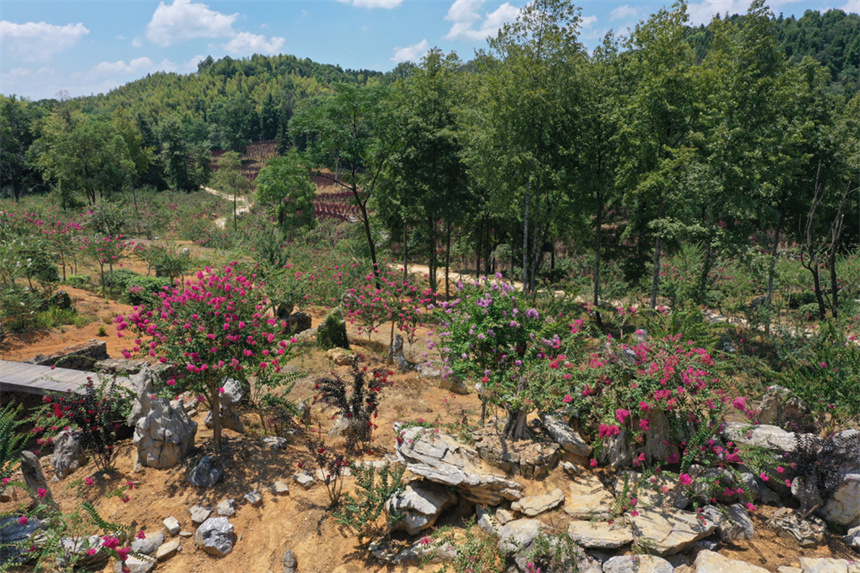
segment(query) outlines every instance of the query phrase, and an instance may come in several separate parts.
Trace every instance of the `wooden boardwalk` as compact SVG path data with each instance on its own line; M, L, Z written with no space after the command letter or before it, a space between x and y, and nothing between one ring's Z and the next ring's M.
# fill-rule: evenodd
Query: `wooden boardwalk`
M54 368L19 362L0 360L0 396L4 392L18 392L36 394L77 391L87 383L87 378L91 377L95 383L99 380L97 374L90 372L61 368ZM117 382L126 387L131 388L130 379L124 377L117 377Z

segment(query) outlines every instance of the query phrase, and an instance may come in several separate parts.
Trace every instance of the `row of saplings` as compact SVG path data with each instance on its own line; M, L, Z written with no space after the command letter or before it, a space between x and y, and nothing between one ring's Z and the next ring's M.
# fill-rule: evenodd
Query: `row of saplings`
M523 571L567 570L574 561L581 570L619 570L631 546L656 556L637 560L660 568L684 564L691 549L701 550L697 562L718 559L706 550L754 535L750 514L761 504L782 506L772 516L770 525L805 548L823 543L828 533L822 518L834 528L847 532L844 541L860 549L860 432L849 430L818 435L814 417L784 389L771 388L756 409L737 398L732 404L752 420L730 423L709 413L690 411L678 402L639 402L638 409L615 407L614 420L589 417L597 409L587 403L599 393L586 385L565 398L567 410L541 414L541 424L533 424L528 438L556 451L568 478L568 492L557 490L524 497L522 485L480 462L498 463L499 459L422 423L398 427L397 460L351 465L347 456L367 448L374 425L379 393L388 382L385 372L368 373L355 363L349 383L337 375L318 382L319 400L341 412L336 425L346 434L346 453L326 446L320 432L303 432L315 467L302 467L296 478L308 488L317 480L327 488L337 520L354 528L378 558L402 565L431 561L449 563L457 570L467 570L479 560L487 571L513 565ZM122 424L117 423L123 400L109 389L90 386L78 405L66 397L45 398L54 429L70 423L78 429L57 435L52 458L58 478L71 474L90 454L100 470L109 470L116 441L122 437ZM133 428L138 464L165 469L183 461L193 446L197 426L187 411L194 405L155 397L158 376L146 367L135 378L136 398L125 422ZM423 535L457 501L474 504L483 536L468 530L437 529L431 537ZM241 431L238 409L243 394L241 384L227 380L222 398L222 419L225 425ZM222 474L208 456L189 473L189 481L196 486L215 486ZM93 550L84 542L66 549L64 559L69 563ZM555 520L537 520L538 515L555 509L566 514L567 530ZM420 538L412 545L391 540L391 533L400 529ZM354 495L341 495L343 478L354 474L358 486ZM100 538L96 555L115 554L118 548ZM28 488L42 501L48 485L29 481ZM625 353L602 356L603 362L624 366ZM106 537L120 539L123 532L117 525ZM403 485L405 471L418 479ZM89 412L92 419L73 418ZM510 458L501 467L512 470ZM122 487L113 494L126 495Z

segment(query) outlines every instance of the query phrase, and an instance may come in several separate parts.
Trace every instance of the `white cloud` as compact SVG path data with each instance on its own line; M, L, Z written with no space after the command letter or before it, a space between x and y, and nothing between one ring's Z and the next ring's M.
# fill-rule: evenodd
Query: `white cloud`
M282 37L272 37L268 39L263 35L259 35L247 32L240 32L232 40L223 46L227 51L237 55L268 54L278 52L286 39Z
M138 48L143 46L143 41L142 37L138 36L136 36L131 42L131 46L134 47Z
M624 5L616 8L611 11L610 16L611 21L626 19L635 18L639 17L640 9L629 5Z
M860 13L860 0L849 0L840 8L844 11L847 12Z
M90 32L82 23L61 26L49 24L45 22L30 22L19 24L3 20L0 24L0 36L5 54L20 59L25 62L48 62L53 54L73 47L83 37Z
M167 46L191 39L202 38L232 37L236 35L232 27L239 14L226 15L209 9L207 5L200 3L193 3L189 0L174 0L173 4L168 6L164 2L160 2L147 26L146 36L151 41L161 46Z
M750 0L704 0L700 2L688 4L689 23L692 25L708 24L717 13L723 16L735 14L745 14L749 8ZM772 0L766 5L775 13L779 13L779 7L788 4L796 3L800 0ZM849 4L852 1L857 2L857 0L849 0Z
M362 7L371 9L375 8L390 9L396 8L402 4L404 0L338 0L343 3L347 3L357 7Z
M130 61L127 63L122 60L111 62L104 61L96 65L90 72L96 75L103 75L124 74L139 73L152 67L153 63L149 58L144 56Z
M417 62L426 54L429 49L429 43L426 38L419 42L405 47L397 47L396 46L394 56L390 59L396 63L407 61Z
M482 15L479 11L485 0L455 0L444 19L454 22L446 38L450 40L481 41L495 34L505 23L515 20L519 13L519 9L506 2L501 5L493 12Z

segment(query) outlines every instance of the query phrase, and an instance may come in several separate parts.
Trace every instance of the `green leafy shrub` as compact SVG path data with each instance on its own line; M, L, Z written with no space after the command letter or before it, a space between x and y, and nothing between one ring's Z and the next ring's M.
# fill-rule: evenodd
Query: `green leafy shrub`
M69 285L76 288L87 289L92 287L92 280L90 275L86 274L73 274L75 275L70 275L66 278L65 282Z
M113 289L113 290L124 291L131 280L136 277L141 276L137 273L126 268L119 268L110 273L104 275L104 286Z
M165 287L171 286L172 282L170 278L136 275L129 278L125 284L122 300L128 304L137 306L144 305L157 305L160 300L159 295Z
M316 345L320 348L327 350L333 348L340 348L349 349L349 343L346 331L345 323L340 310L336 309L329 314L318 328L317 333Z

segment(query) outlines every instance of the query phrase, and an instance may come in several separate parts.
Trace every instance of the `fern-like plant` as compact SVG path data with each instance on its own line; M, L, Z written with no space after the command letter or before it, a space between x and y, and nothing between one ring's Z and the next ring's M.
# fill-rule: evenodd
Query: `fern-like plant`
M14 406L10 404L0 408L0 479L5 479L10 476L14 467L23 448L23 444L26 438L24 434L18 432L17 429L24 421L19 419L19 415L22 409L22 405ZM0 486L1 491L4 486Z
M356 479L357 486L356 497L345 493L340 511L334 511L337 522L356 531L360 543L379 535L378 519L385 510L386 502L403 490L402 478L405 470L404 464L397 464L392 468L388 463L378 469L371 465L353 464L351 470ZM388 515L383 533L388 536L392 527L402 516Z

